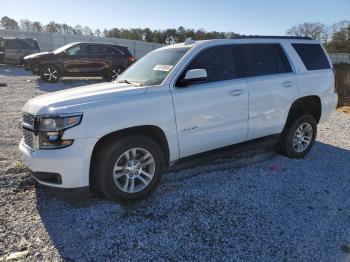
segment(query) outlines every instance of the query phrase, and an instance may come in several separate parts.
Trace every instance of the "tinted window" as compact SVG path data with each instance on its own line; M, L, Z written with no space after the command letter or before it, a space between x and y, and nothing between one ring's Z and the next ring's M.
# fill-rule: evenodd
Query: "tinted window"
M35 49L39 48L38 43L36 41L28 39L29 40L25 40L21 41L22 47L24 48Z
M78 44L80 45L76 45L68 49L67 52L70 55L83 55L87 54L87 50L86 45L82 45Z
M107 46L100 46L100 50L102 54L113 55L121 55L122 53L118 50L114 48Z
M292 45L302 60L307 70L312 70L327 69L331 68L328 60L322 48L319 44L292 44Z
M205 50L198 54L195 58L186 69L180 79L182 79L187 71L193 69L206 69L208 78L207 82L221 81L236 78L237 76L235 65L233 59L232 51L230 46L215 46L217 47L212 47Z
M288 60L283 50L279 44L247 44L243 45L233 45L233 52L235 57L239 62L238 71L239 77L251 76L255 76L270 75L280 73L291 72L292 70Z
M99 47L100 46L93 45L89 45L88 44L87 49L88 54L97 55L101 54Z
M20 41L12 39L8 40L4 40L6 41L6 48L9 49L20 49L22 48L21 43Z
M122 53L118 50L109 46L99 45L88 45L87 49L89 54L96 55L121 55Z

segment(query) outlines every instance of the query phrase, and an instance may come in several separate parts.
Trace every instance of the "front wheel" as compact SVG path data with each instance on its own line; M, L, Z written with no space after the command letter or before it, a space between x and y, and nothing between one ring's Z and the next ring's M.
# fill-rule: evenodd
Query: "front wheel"
M317 132L317 124L315 119L311 114L307 114L299 117L287 124L287 125L280 138L279 145L280 152L284 155L291 158L303 158L311 149L314 144Z
M120 200L125 201L140 199L151 193L159 184L164 165L164 160L162 152L158 144L148 137L142 136L134 135L119 139L114 142L108 141L101 146L94 163L94 178L97 184L98 189L108 198L114 201Z
M47 82L52 83L57 82L61 76L60 71L58 67L54 65L48 65L41 68L40 73L41 79Z

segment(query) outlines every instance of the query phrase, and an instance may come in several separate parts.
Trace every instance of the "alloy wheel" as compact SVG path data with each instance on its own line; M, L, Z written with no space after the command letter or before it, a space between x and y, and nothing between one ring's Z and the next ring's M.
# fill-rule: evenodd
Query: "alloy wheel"
M310 123L302 123L296 130L293 136L293 147L294 151L300 153L306 150L310 144L312 140L313 134L313 129Z
M121 69L119 68L115 68L111 70L111 80L115 80L121 72Z
M58 79L59 73L56 68L49 66L51 67L47 67L44 71L43 74L46 80L50 81L48 82L54 81Z
M150 152L145 149L141 148L132 148L123 153L117 160L114 166L113 173L113 177L115 183L119 189L126 193L135 193L140 191L147 187L152 180L154 176L155 170L155 162L154 158Z

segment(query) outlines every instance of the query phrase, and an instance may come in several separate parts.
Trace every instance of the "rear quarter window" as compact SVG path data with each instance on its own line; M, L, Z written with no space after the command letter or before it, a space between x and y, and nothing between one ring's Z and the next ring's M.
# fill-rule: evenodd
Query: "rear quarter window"
M329 69L331 68L328 60L327 57L322 48L319 44L298 44L294 43L296 44L292 44L293 47L296 51L301 59L307 70L312 70Z

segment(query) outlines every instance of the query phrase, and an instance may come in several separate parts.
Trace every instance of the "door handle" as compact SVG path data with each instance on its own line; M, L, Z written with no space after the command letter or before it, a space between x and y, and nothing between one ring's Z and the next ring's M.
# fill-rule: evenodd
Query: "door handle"
M105 58L108 60L112 60L114 58L110 57Z
M244 92L245 91L240 89L238 90L233 90L229 92L229 95L232 96L239 96L243 94Z
M293 86L293 83L290 81L286 81L281 84L281 85L286 88Z

